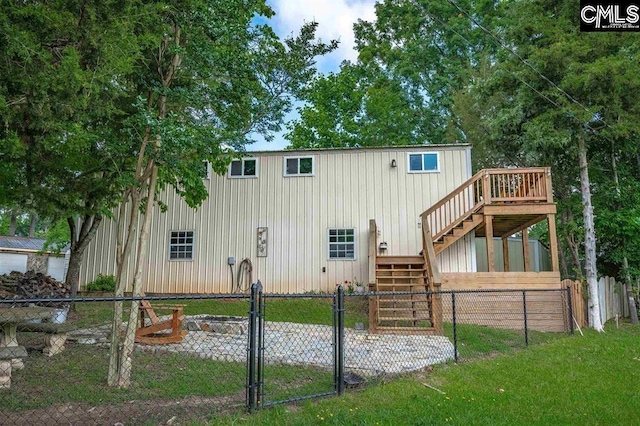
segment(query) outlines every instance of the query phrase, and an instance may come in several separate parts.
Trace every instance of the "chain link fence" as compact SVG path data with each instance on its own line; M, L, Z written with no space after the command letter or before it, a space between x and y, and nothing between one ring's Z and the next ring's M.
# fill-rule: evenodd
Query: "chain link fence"
M252 410L281 403L335 394L402 373L422 371L438 363L470 360L539 343L572 333L570 294L564 290L440 291L443 329L437 333L418 327L421 332L411 332L410 326L423 326L433 293L418 294L414 319L394 318L393 307L388 307L385 329L370 334L370 321L377 321L370 310L380 293L345 293L341 287L333 294L264 295L255 284L251 294L81 298L73 299L0 300L0 425L105 424L151 424L208 420L230 410ZM119 350L112 352L113 318L121 306L122 320L117 328ZM135 341L131 354L127 353L127 327L131 314Z

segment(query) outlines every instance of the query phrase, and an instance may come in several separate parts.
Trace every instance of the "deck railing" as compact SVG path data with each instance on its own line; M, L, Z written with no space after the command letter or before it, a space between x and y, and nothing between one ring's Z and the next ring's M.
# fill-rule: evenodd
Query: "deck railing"
M523 203L552 202L551 177L549 168L529 168L525 169L485 169L480 171L444 198L422 213L421 218L428 223L434 241L446 234L480 209L483 205L505 203Z

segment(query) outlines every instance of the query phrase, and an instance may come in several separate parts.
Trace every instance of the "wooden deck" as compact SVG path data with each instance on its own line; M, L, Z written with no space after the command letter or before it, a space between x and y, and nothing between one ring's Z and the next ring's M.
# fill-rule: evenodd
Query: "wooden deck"
M561 289L560 272L548 271L550 272L486 272L464 273L441 273L442 281L442 289L445 290L510 289Z
M413 270L408 274L400 256L377 256L377 234L375 221L370 221L369 248L369 290L380 292L402 289L409 291L520 289L561 289L555 221L556 206L553 200L550 168L529 168L525 169L490 169L482 170L420 215L422 226L423 251L420 258L412 257ZM565 331L569 325L565 322L567 306L563 292L528 292L524 302L522 292L508 293L478 293L462 295L457 311L458 322L505 328L522 329L524 325L520 323L524 303L527 308L529 328L541 331ZM489 272L465 273L439 273L437 255L471 232L486 237ZM544 272L529 272L527 229L544 219L548 222L552 271ZM429 318L422 332L441 333L443 321L451 321L451 298L445 294L441 298L425 301L416 309L417 304L407 305L415 324L424 324L420 319ZM510 272L508 253L504 258L504 272L495 272L494 247L493 236L501 237L504 246L508 243L507 237L522 232L525 272ZM380 297L375 297L370 304L370 331L377 332L376 328L383 325L385 330L397 328L397 332L419 332L415 328L410 330L397 323L380 321L384 316ZM423 279L416 278L420 270L424 275Z

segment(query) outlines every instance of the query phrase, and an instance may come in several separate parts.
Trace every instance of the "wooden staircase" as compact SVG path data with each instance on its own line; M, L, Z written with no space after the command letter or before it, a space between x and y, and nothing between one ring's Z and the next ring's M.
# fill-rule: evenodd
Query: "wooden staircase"
M442 235L439 240L433 241L436 256L437 255L471 232L484 223L484 215L474 213L465 218L460 224L453 228L446 234Z
M424 256L378 256L376 263L376 292L406 292L406 294L383 295L375 298L375 308L377 312L377 321L376 328L380 333L393 332L411 333L422 330L433 328L434 321L431 298L424 293L429 290L425 275Z
M493 259L493 235L500 236L504 239L546 218L549 222L551 240L555 241L555 205L552 198L550 171L547 167L527 169L488 169L480 171L437 203L421 214L423 251L419 256L377 256L377 229L375 220L370 220L369 247L369 290L378 293L370 298L370 333L422 334L442 334L442 309L439 291L441 287L441 281L436 256L473 231L478 235L487 237L488 258ZM392 292L403 292L403 294L384 294ZM551 246L553 259L555 248Z

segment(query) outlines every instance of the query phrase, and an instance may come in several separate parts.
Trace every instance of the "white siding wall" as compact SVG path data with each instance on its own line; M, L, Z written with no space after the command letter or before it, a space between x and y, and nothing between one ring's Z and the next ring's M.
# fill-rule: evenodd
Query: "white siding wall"
M418 224L419 214L470 177L468 146L454 147L305 151L298 154L315 156L315 176L283 177L283 157L297 154L293 152L255 153L259 163L258 178L230 179L226 176L213 176L207 183L210 196L198 210L191 209L170 190L162 194L161 198L170 208L164 215L155 209L151 232L148 264L145 270L145 291L172 293L228 292L232 286L227 258L234 255L237 263L248 256L253 263L253 279L262 281L267 291L287 293L332 290L338 282L355 279L366 282L368 278L367 239L369 219L375 219L380 230L379 241L386 241L389 248L385 255L415 255L422 249ZM115 222L106 218L86 253L80 283L90 282L98 273L113 274L115 267L114 252ZM356 228L356 261L327 261L327 228ZM471 255L472 238L468 237L440 255L442 271L473 271L475 262ZM194 261L168 261L168 239L171 230L195 230ZM407 152L420 152L440 151L440 173L408 173ZM268 257L257 258L257 227L268 227ZM397 161L397 168L390 167L392 158Z
M65 278L66 272L66 261L65 257L59 257L50 256L48 259L47 270L47 274L58 281L63 282Z
M0 252L0 275L4 274L8 274L13 271L26 272L28 256L26 254L4 253Z

